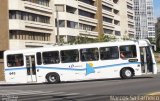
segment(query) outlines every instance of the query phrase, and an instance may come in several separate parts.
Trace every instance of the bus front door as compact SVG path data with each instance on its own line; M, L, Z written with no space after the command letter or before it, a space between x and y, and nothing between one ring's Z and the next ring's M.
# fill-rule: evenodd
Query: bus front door
M140 47L140 53L141 57L140 55L141 59L141 65L142 73L144 74L153 73L153 62L151 52L149 45L148 47Z
M35 58L35 56L33 55L28 55L30 56L26 56L26 61L27 75L27 82L36 82L37 81L36 72Z

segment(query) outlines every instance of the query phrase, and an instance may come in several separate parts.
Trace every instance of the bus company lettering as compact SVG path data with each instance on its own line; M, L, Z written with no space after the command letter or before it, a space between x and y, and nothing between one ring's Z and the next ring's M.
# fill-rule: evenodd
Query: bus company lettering
M68 68L75 68L84 67L81 65L76 65L72 64L68 66L70 67Z

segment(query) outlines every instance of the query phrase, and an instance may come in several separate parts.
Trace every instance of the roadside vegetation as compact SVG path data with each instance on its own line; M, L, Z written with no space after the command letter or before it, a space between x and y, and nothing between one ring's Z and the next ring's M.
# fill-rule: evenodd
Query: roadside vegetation
M153 54L155 55L155 59L158 64L160 64L160 53L156 52Z
M74 38L71 39L67 42L64 41L63 37L60 37L60 43L63 44L71 44L69 45L76 44L90 43L100 42L104 42L115 41L117 40L115 36L116 35L103 35L105 34L98 36L100 37L94 38L90 38L86 36L78 36Z

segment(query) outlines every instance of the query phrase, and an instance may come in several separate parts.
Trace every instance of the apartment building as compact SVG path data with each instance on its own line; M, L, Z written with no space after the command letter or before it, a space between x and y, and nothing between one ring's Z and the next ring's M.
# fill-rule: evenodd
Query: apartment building
M55 43L54 26L53 7L54 6L53 3L54 0L0 0L0 32L1 30L0 36L1 34L0 41L0 79L3 79L3 53L5 50L12 49L18 49L36 47L41 47L47 44L51 44Z
M80 35L82 36L86 36L90 38L95 38L102 34L108 35L112 35L119 39L126 38L134 38L134 31L135 33L134 26L134 20L133 1L131 0L104 0L54 0L55 10L55 16L56 18L58 14L59 25L58 32L59 35L64 37L65 41L68 41L73 38ZM55 27L55 33L57 33L57 27Z
M134 0L134 3L135 7L134 5L135 17L135 22L136 36L138 39L153 38L155 37L155 27L153 13L153 0Z
M121 26L120 24L121 30L121 32L125 39L127 36L127 40L128 38L131 39L135 39L135 28L134 13L134 5L133 0L121 0L120 3L120 8L121 6L120 10L121 9L120 13L121 11L120 15L121 21L120 19L121 22Z

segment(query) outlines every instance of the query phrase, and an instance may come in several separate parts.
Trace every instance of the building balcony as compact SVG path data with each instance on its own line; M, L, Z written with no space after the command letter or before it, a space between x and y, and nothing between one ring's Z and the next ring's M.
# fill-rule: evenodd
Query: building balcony
M131 32L134 34L135 30L134 28L128 28L128 32L132 33Z
M53 11L54 10L50 7L45 6L41 5L26 1L14 0L10 0L9 3L9 10L16 10L25 11L38 14L38 13L41 14L47 14L51 15Z
M134 25L134 20L133 19L129 19L128 17L128 24Z
M83 16L79 15L79 23L81 23L93 26L97 26L98 20L96 19Z
M54 0L54 4L58 4L61 5L59 4L66 5L73 7L78 8L78 1L74 0Z
M50 44L50 45L56 42L42 41L28 40L17 40L11 39L9 40L10 48L11 49L23 49L28 48L39 47L43 47Z
M79 33L79 34L83 36L87 36L89 38L97 38L98 36L98 32L92 31L81 30L80 28Z
M92 13L96 14L97 8L97 7L91 5L78 1L78 9L79 9Z
M104 10L102 10L102 13L104 17L108 17L113 18L114 16L115 15L111 12Z
M115 26L114 24L106 22L103 22L103 28L108 29L114 30Z
M53 12L53 9L49 7L41 5L26 1L15 0L11 0L10 2L9 0L9 10L15 10L19 11L28 12L35 14L47 16L51 16ZM18 6L15 6L16 5Z
M114 4L114 9L120 10L121 9L119 4Z
M59 19L62 20L68 20L76 22L78 22L78 18L79 18L77 14L75 14L64 12L58 12ZM54 13L55 18L56 17L56 13Z
M14 19L10 19L9 22L9 30L21 30L30 31L37 32L52 33L53 31L53 25L49 24L36 22L30 21L26 21Z
M114 25L115 30L120 31L121 29L121 27L117 25Z
M36 11L42 12L40 11L45 12L51 14L52 14L53 10L51 7L49 7L37 4L30 2L24 1L23 4L25 9L33 11L31 10Z
M133 5L134 4L133 1L134 0L130 1L132 0L127 0L127 4Z
M134 10L128 9L127 8L127 12L129 15L133 15L134 14Z
M102 0L102 5L105 5L109 7L113 8L114 3L112 1Z
M78 36L79 34L79 30L74 28L60 27L59 28L59 35L62 35L67 36L65 35L74 36ZM57 35L57 29L55 27L55 35Z

